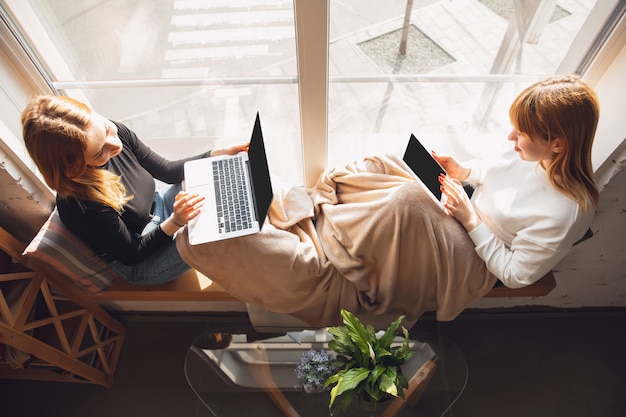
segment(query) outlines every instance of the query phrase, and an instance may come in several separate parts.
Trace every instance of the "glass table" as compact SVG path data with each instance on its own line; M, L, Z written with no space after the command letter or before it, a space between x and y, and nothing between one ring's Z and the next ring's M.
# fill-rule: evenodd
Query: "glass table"
M186 355L184 366L187 381L202 403L217 417L237 417L249 415L259 416L318 417L330 415L328 407L329 392L309 394L299 387L295 370L303 353L311 349L318 350L327 349L327 342L333 337L324 329L290 332L256 333L253 328L220 327L208 330L196 339ZM373 412L363 412L355 408L345 413L334 412L336 416L370 416L387 417L418 416L431 417L444 415L466 387L468 373L465 359L462 353L451 341L434 334L411 335L411 347L417 354L401 369L410 382L406 403L398 399L379 404Z

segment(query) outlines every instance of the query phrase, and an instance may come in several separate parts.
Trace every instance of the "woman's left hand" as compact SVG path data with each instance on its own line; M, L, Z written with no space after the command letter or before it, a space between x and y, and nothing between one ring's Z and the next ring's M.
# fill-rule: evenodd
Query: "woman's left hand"
M197 194L191 194L181 190L176 197L173 206L173 218L175 223L179 225L184 225L199 215L205 198Z
M159 225L161 229L167 236L173 236L177 231L199 215L205 198L197 194L191 194L181 190L176 197L173 206L173 213Z
M249 147L249 142L241 144L233 145L225 147L213 149L210 154L211 156L228 155L234 155L240 152L247 152Z
M472 231L480 224L480 220L473 207L469 198L460 181L441 174L439 180L441 184L441 189L447 200L444 205L444 206L448 213L460 222L468 232Z

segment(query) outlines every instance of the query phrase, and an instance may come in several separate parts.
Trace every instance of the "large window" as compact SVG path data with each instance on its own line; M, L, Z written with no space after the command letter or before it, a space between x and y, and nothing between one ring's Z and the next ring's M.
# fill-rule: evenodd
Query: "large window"
M256 112L260 112L269 155L275 159L286 157L272 167L283 174L294 173L302 182L301 169L300 134L296 74L293 2L289 0L232 0L210 1L188 0L93 1L61 0L20 0L4 2L50 78L52 86L60 92L86 101L104 116L125 123L155 150L171 159L203 152L213 147L249 140Z
M401 152L412 132L433 148L462 155L486 151L506 142L503 135L509 130L508 108L516 93L527 84L551 74L576 71L575 67L561 68L567 55L583 53L588 46L584 43L572 44L584 25L599 25L590 16L596 4L595 0L550 1L490 0L415 1L397 0L381 2L331 2L330 76L342 81L330 84L329 129L329 155L338 160L354 153L353 149L360 143L361 153ZM404 40L404 52L399 51Z
M54 90L87 101L101 114L127 124L154 149L170 159L190 155L220 145L248 140L256 111L260 112L272 170L275 175L303 184L312 180L304 167L322 159L327 166L375 153L400 153L413 132L436 150L474 155L490 150L505 142L501 135L509 129L507 111L513 96L526 84L554 73L581 72L616 6L624 2L587 0L327 0L54 0L3 0L3 13L7 16ZM321 105L313 97L305 85L318 90ZM315 111L323 114L322 120L306 118ZM322 141L324 146L306 147L310 141ZM318 60L317 50L327 51Z

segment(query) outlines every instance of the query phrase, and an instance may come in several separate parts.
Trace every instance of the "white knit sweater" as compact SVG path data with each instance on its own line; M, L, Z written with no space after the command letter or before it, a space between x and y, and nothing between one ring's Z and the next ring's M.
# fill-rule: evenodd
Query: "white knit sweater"
M466 181L476 187L471 200L482 224L469 233L478 254L486 262L487 268L508 287L517 288L532 284L552 269L567 253L575 242L582 237L591 223L595 211L583 212L575 201L558 192L550 183L545 171L539 163L523 161L513 149L505 152L499 160L490 162L476 160L470 161L471 172Z

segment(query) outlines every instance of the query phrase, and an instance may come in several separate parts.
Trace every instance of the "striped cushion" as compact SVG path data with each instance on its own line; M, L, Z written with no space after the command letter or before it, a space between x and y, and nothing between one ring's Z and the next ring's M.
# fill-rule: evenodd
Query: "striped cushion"
M37 234L24 251L24 256L31 257L50 265L56 269L86 291L97 294L105 290L118 278L123 279L114 271L76 236L64 226L56 209L55 209Z

